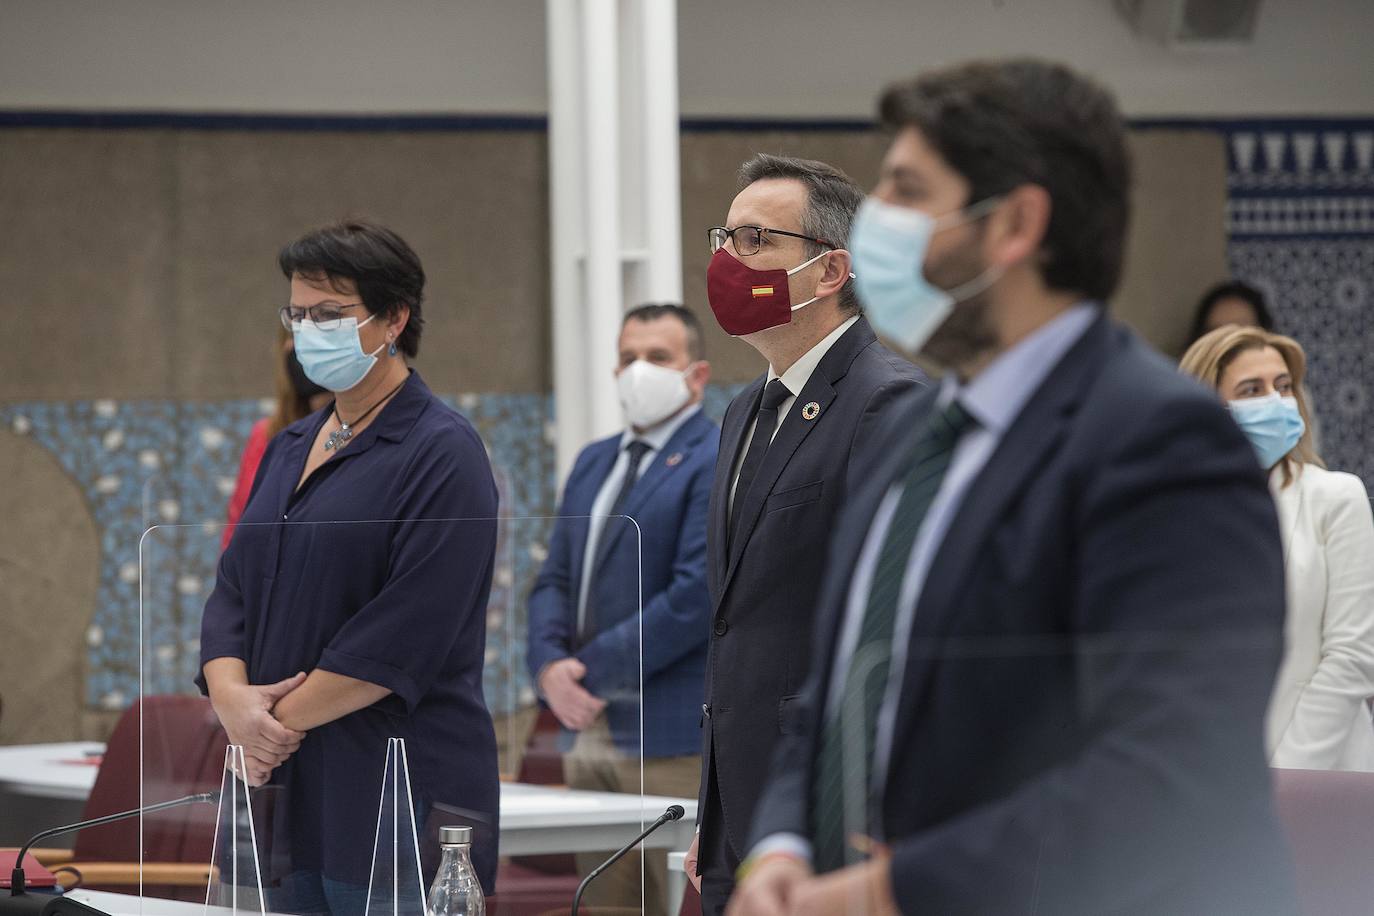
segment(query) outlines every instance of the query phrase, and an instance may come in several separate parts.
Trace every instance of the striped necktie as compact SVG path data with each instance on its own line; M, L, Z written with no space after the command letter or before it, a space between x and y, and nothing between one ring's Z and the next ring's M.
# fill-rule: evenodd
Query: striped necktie
M815 820L815 863L818 872L834 870L846 864L846 840L849 832L868 832L878 714L889 681L894 627L903 583L918 534L948 468L960 435L975 421L954 401L942 411L935 413L911 451L898 503L882 542L869 591L858 639L841 687L840 702L834 715L824 716L814 782Z

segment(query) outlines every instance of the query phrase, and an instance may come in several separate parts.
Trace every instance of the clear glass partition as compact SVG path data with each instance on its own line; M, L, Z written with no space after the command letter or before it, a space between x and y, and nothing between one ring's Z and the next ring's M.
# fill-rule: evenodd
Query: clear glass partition
M222 556L218 533L199 526L157 526L144 535L141 553L141 760L128 774L144 804L206 796L141 818L138 854L145 897L199 902L246 913L420 913L443 856L440 827L471 827L468 855L494 912L537 912L568 906L582 878L675 802L689 808L687 817L654 834L645 846L598 877L582 898L586 907L668 912L666 854L690 844L697 787L665 798L646 793L643 634L639 573L641 534L633 520L511 518L239 525ZM577 570L547 559L592 529L605 547ZM553 668L562 674L542 680L553 695L540 700L535 684ZM521 551L533 559L523 580L514 574Z
M681 800L689 815L652 835L643 857L627 856L628 881L597 880L585 898L588 907L609 907L632 897L631 909L674 912L671 880L660 886L651 873L661 854L689 845L696 789L664 790L651 747L674 712L653 694L654 635L637 568L595 565L587 590L560 618L539 607L539 590L570 596L569 572L548 564L560 523L567 537L587 537L593 519L506 519L241 526L240 535L264 551L278 540L305 538L308 556L361 558L330 573L357 577L380 594L389 581L361 560L403 534L437 552L431 559L458 566L475 562L463 544L495 544L490 597L479 611L487 624L480 672L464 671L455 694L482 699L494 723L483 742L484 778L498 779L499 812L485 812L467 796L473 779L461 776L430 792L428 780L468 754L474 741L469 732L416 727L416 711L395 691L351 714L372 723L364 735L332 737L328 723L304 729L308 737L258 786L247 750L240 765L214 709L197 688L205 611L215 589L221 554L218 526L163 525L150 528L121 577L137 595L138 613L125 622L107 616L85 646L90 665L51 688L84 691L91 729L16 741L0 730L0 826L10 847L45 827L145 805L192 798L181 806L43 842L42 863L78 896L111 912L142 912L147 899L244 911L305 912L293 875L318 867L324 845L343 850L346 881L328 887L339 912L405 911L429 887L440 858L439 827L472 825L477 866L494 874L490 900L494 912L538 912L566 907L582 876L652 821L672 801ZM1281 514L1293 606L1344 598L1342 639L1368 645L1373 608L1362 584L1373 561L1366 501L1351 501L1347 513L1309 502L1301 512ZM1360 745L1374 742L1369 705L1357 697L1349 705L1349 738L1275 775L1277 807L1293 846L1301 889L1335 860L1315 852L1333 829L1356 829L1341 786L1310 770L1361 770ZM568 729L537 695L531 645L564 638L572 657L595 657L596 640L618 627L630 650L625 668L603 665L587 679L607 708L582 729ZM313 562L238 585L279 616L244 637L272 650L297 626L309 631ZM416 639L409 595L348 657L387 661L393 670L369 669L378 678L406 671L407 652L437 656L430 639ZM1294 722L1305 702L1296 666L1321 662L1325 617L1289 609L1288 652L1272 702L1291 703ZM1292 548L1304 518L1337 517L1347 553L1328 540L1322 564ZM871 833L862 787L849 786L843 807L846 836ZM653 535L622 519L601 520L601 530L632 555ZM455 590L438 592L459 630L464 602ZM1012 665L1023 647L1008 646L976 663ZM424 683L390 682L407 691L443 682L427 664L418 669ZM1280 753L1286 730L1270 722L1267 752ZM479 851L493 834L499 846L493 869ZM844 740L846 769L857 770L852 735ZM295 673L282 669L261 675L275 684ZM608 621L595 618L606 601L615 604ZM25 721L8 706L0 723ZM861 842L847 853L854 859L868 855ZM420 864L406 872L408 853ZM393 892L376 898L389 879Z

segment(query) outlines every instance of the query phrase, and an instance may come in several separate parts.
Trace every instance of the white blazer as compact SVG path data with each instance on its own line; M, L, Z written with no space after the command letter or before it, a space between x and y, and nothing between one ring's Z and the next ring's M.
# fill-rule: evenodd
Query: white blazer
M1267 714L1266 735L1270 764L1276 767L1374 771L1374 723L1365 701L1374 694L1374 516L1363 482L1352 474L1328 471L1314 465L1304 465L1291 484L1282 488L1282 471L1277 465L1270 477L1281 526L1287 583L1286 649Z

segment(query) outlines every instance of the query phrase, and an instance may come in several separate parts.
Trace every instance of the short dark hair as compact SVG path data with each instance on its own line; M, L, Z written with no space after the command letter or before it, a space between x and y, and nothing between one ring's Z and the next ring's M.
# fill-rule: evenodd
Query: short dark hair
M1193 342L1203 336L1207 319L1213 306L1222 299L1229 298L1241 299L1251 306L1255 313L1258 326L1267 331L1274 331L1273 318L1261 291L1241 281L1229 280L1214 285L1204 293L1196 307L1192 329L1189 340Z
M408 244L392 230L366 221L348 220L315 229L283 247L279 255L279 267L288 279L296 275L315 281L327 281L337 290L339 280L352 281L369 314L392 317L404 306L409 307L409 320L396 342L398 348L409 357L417 356L424 323L422 308L425 275L418 256Z
M825 162L761 153L744 162L739 171L740 188L764 179L789 179L801 182L807 190L807 204L802 212L800 229L804 234L825 239L838 248L848 249L848 240L854 216L865 197L863 190L843 171ZM851 314L861 313L861 306L852 281L846 281L839 292L839 302L842 309ZM815 257L828 250L825 246L807 240L805 249L809 257Z
M680 304L668 303L655 303L636 306L625 313L622 323L622 328L632 320L650 322L666 317L674 317L683 324L687 333L688 355L694 362L705 359L705 350L701 323L693 313Z
M1040 269L1046 286L1105 302L1117 288L1122 270L1130 206L1130 162L1123 119L1111 94L1102 86L1064 65L1031 58L971 62L932 71L886 88L878 105L881 124L894 132L913 126L953 170L970 183L970 205L1029 183L1044 188L1051 200L1051 215L1040 250Z

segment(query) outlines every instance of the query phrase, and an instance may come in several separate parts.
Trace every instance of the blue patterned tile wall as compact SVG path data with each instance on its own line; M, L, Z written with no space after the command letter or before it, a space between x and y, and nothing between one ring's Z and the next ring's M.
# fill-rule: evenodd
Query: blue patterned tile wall
M146 692L186 692L196 672L200 611L213 582L226 504L236 481L240 452L253 423L271 408L270 402L238 400L212 403L164 401L13 402L0 405L0 423L49 450L84 493L100 535L101 556L97 604L86 636L89 654L87 700L92 706L120 709L139 693L141 667ZM551 443L552 398L539 394L466 394L444 398L473 421L491 453L501 493L504 522L490 605L486 679L488 702L498 715L533 700L523 661L525 615L523 602L544 555L556 487ZM712 387L705 408L716 419L740 386Z
M1229 156L1228 205L1229 256L1234 275L1262 289L1273 306L1279 330L1299 340L1309 357L1309 386L1319 422L1319 447L1329 467L1358 474L1374 490L1374 345L1374 119L1227 121L1213 125L1226 136Z

